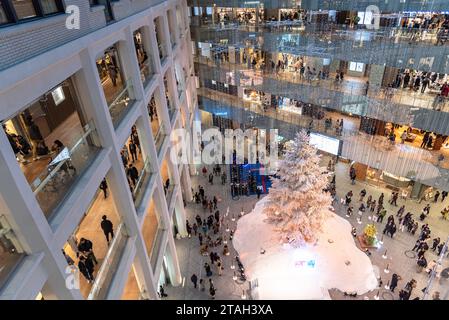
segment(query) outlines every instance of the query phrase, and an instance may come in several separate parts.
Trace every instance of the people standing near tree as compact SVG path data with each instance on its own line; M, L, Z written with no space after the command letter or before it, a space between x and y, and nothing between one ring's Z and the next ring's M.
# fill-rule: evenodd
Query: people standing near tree
M382 208L379 213L377 217L377 221L378 223L382 223L383 222L383 218L384 218L387 212L385 208Z

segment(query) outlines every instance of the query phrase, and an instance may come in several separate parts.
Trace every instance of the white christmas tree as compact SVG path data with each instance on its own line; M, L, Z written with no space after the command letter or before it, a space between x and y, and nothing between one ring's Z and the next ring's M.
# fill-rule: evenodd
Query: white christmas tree
M319 166L320 158L315 148L309 144L309 137L304 130L297 133L295 138L285 152L284 159L280 161L278 174L279 178L273 178L272 186L267 197L267 201L263 211L267 217L266 221L275 225L282 241L297 247L309 243L313 243L317 240L317 236L321 230L322 223L329 215L329 209L331 205L331 196L322 190L328 185L328 176L325 169Z

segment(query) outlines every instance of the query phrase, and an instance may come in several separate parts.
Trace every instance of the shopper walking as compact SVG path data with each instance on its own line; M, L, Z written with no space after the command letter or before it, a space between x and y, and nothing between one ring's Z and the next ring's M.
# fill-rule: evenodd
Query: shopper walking
M401 280L401 277L395 273L392 276L392 278L390 282L390 291L393 292L394 292L394 291L398 284L398 281Z
M198 278L196 275L197 274L192 274L191 279L191 280L193 284L195 289L197 288L197 284Z
M100 184L100 188L103 192L104 196L104 199L106 199L108 195L108 187L105 177Z
M79 243L78 246L78 251L88 259L92 259L92 261L96 264L98 264L98 262L94 254L93 249L93 244L90 240L83 238L81 238Z
M80 272L85 278L88 282L92 284L94 281L93 270L94 272L94 267L91 260L86 258L85 256L81 255L79 259L78 266L78 268Z
M129 151L132 157L132 162L133 162L137 161L138 157L137 156L137 145L133 142L132 138L131 140L128 147L129 149Z
M443 202L446 197L447 197L448 193L447 191L442 191L441 195L442 195L441 203L442 202Z
M199 287L200 291L204 292L205 290L205 283L204 279L201 278L199 282Z
M100 225L105 235L108 245L109 245L111 239L114 237L113 226L112 222L108 219L106 215L104 215L103 214L101 223Z
M139 177L138 171L136 167L132 164L130 163L127 170L127 175L129 178L131 182L133 187L137 186L136 185L136 183Z

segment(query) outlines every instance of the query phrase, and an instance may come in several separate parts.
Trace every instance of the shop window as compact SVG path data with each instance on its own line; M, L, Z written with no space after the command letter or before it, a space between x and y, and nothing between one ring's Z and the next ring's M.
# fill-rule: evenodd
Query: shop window
M351 71L359 72L363 72L364 64L365 63L362 63L350 62L349 69Z
M37 16L35 8L33 4L32 0L12 0L12 4L15 10L18 19L20 20L29 18Z
M0 25L3 24L5 24L9 22L9 19L6 11L4 7L4 2L2 1L0 1Z
M44 14L53 14L59 12L58 4L56 0L41 0L41 4L42 8Z
M64 6L61 0L0 0L0 25L4 24L21 22L25 20L40 17L44 17L58 13L62 13L65 11Z

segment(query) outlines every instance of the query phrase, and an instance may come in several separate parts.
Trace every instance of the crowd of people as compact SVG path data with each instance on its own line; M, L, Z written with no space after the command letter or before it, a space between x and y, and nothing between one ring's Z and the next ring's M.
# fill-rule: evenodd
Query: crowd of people
M231 221L235 221L237 217L232 216L232 220L228 217L229 213L221 214L219 207L219 203L223 200L217 195L210 196L206 194L205 186L198 185L197 190L192 190L193 196L193 202L197 209L194 210L197 212L193 221L186 219L186 229L188 236L199 243L198 253L207 260L203 263L203 271L199 274L193 273L190 278L194 289L198 289L203 292L208 292L211 299L215 299L217 289L212 279L213 275L222 276L224 269L224 259L232 254L228 241L232 241L234 231ZM205 166L202 170L203 177L209 183L213 182L214 177L221 177L223 185L227 180L223 177L224 171L219 164L212 167L212 172L208 174L208 170ZM237 255L234 258L238 267L237 269L240 279L246 280L243 267ZM244 214L242 209L240 215Z
M443 267L437 262L438 258L429 258L429 252L431 251L437 256L441 255L446 244L437 236L432 238L430 224L423 222L431 214L431 207L430 203L425 204L421 212L415 216L412 212L406 210L405 204L397 204L400 197L399 192L392 191L388 202L390 207L399 207L395 214L384 206L385 194L381 193L377 200L372 195L368 195L367 191L364 187L359 193L358 202L358 216L357 220L360 224L363 216L368 215L368 219L379 224L383 224L386 217L385 227L383 227L382 236L386 235L394 239L397 232L407 232L412 236L417 236L416 244L410 250L416 253L416 269L419 274L424 270L430 275L434 274L439 279ZM341 200L341 204L346 208L346 217L351 217L354 213L353 191L349 190ZM399 293L399 300L409 300L413 289L416 285L416 280L412 278ZM396 273L394 273L390 282L390 289L393 293L401 277ZM446 191L441 192L437 191L432 199L434 203L438 202L442 193L441 201L442 203L448 194ZM355 170L351 165L349 173L350 180L354 185L356 177ZM439 298L439 292L435 291L434 296Z
M136 126L134 125L131 132L128 142L122 149L120 153L122 162L125 169L126 174L130 190L133 194L133 190L136 188L139 177L139 172L135 165L139 158L142 152Z
M78 259L77 266L78 270L83 276L89 284L93 284L95 280L95 268L99 263L93 249L93 242L87 238L81 237L76 247L71 249L75 251L76 257ZM106 215L103 215L100 223L100 227L104 234L108 245L109 245L114 236L114 228L113 224ZM67 254L63 248L62 252L69 266L74 266L75 262L70 255Z

